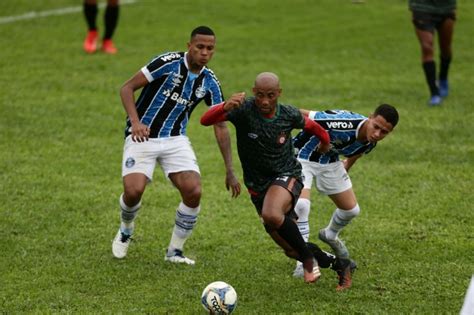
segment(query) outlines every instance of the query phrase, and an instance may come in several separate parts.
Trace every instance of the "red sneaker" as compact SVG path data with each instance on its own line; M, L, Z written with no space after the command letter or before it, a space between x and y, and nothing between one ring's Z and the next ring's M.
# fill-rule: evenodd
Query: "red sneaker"
M94 53L97 49L97 44L98 34L97 30L90 30L92 31L88 31L88 33L84 41L83 46L84 49L86 53Z
M117 53L117 49L114 44L112 40L110 39L104 39L102 45L102 50L104 53L111 54L115 54Z

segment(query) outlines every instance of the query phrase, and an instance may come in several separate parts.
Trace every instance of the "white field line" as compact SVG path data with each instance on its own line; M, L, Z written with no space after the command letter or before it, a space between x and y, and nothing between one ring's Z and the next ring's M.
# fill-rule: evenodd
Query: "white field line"
M22 20L26 20L40 18L49 16L70 14L80 12L83 10L83 6L76 6L74 7L66 7L52 10L40 11L33 11L25 13L20 15L12 16L6 16L0 17L0 24L5 24L14 22ZM137 0L122 0L119 2L121 6L122 5L132 4L137 2ZM106 6L105 2L98 5L100 8L104 8Z

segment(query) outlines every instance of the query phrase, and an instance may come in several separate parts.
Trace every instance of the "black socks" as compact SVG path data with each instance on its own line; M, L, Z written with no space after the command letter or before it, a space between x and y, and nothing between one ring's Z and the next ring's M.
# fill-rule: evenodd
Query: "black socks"
M431 96L438 95L439 95L439 91L437 86L436 83L436 66L434 61L423 62L423 68L428 85L430 90Z

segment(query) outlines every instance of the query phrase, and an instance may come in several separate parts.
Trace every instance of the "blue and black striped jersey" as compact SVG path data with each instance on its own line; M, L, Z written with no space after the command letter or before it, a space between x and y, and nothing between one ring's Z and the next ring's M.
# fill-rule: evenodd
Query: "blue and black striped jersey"
M136 102L136 109L141 122L150 127L150 138L164 138L182 135L186 135L186 127L192 112L199 102L203 100L209 106L223 102L223 94L219 81L210 68L204 67L198 75L189 71L185 52L168 52L155 58L141 70L149 82L142 90L140 95ZM130 130L131 122L127 117L127 125L125 131L125 137L131 134Z
M369 153L376 145L376 143L367 142L363 143L357 140L358 133L360 128L367 119L365 116L345 110L327 110L323 111L311 112L309 118L315 121L328 131L330 138L331 147L330 151L324 154L319 154L316 150L319 143L319 139L303 131L293 138L294 145L297 150L297 158L307 160L324 164L335 162L339 160L339 154L348 157L364 153Z

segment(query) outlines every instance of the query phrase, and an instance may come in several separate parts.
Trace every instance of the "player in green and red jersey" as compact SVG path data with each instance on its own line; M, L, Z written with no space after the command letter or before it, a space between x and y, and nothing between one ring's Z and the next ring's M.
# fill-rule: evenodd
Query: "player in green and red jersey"
M310 247L304 241L295 222L294 206L303 187L302 182L301 166L296 159L291 138L291 130L296 129L302 129L316 136L320 139L319 151L323 153L329 151L329 135L320 125L304 116L295 107L278 103L278 99L281 93L278 77L273 73L265 72L257 76L253 90L254 97L245 99L245 93L237 93L225 102L211 107L201 118L201 123L206 126L227 120L233 123L236 128L238 152L244 175L244 181L253 202L264 224L266 230L278 245L284 249L286 255L303 262L305 283L315 282L320 276L319 268Z

